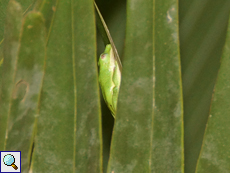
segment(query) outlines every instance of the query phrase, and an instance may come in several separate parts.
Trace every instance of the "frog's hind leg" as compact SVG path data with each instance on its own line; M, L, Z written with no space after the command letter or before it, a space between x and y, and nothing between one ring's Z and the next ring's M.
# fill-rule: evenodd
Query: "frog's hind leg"
M121 75L120 70L117 64L117 62L114 70L113 79L114 86L115 85L113 89L113 93L112 100L114 111L116 114L117 107L117 103L119 92L120 85L121 79Z

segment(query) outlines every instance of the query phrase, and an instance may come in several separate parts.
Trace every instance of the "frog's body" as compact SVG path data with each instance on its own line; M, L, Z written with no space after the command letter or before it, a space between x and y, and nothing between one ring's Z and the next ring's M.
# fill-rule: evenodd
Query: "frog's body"
M117 102L119 91L121 79L121 72L117 62L114 57L114 54L112 48L110 44L108 44L105 49L104 53L102 53L100 57L98 62L99 68L99 81L104 99L107 105L111 111L112 115L115 117Z

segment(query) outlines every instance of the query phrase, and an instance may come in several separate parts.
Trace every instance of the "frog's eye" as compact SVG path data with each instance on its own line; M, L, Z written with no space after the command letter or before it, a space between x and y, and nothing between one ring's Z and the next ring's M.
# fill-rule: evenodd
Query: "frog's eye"
M101 55L101 59L105 59L107 54L106 55L105 53Z

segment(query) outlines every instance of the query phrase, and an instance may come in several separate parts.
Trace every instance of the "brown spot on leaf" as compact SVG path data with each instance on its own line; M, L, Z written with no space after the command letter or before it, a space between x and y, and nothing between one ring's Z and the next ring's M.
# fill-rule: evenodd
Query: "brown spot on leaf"
M54 6L52 6L52 10L55 12L56 11L56 7Z
M24 80L19 80L16 84L13 92L13 96L12 94L13 99L18 99L22 101L20 102L24 102L26 98L26 96L29 90L29 86L28 82L27 82Z
M34 27L32 25L28 25L27 28L30 29Z

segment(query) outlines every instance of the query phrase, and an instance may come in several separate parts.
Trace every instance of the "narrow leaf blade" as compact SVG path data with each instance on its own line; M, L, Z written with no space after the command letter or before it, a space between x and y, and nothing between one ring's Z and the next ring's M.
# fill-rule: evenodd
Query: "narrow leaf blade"
M1 68L1 92L0 97L1 95L0 104L0 150L4 150L5 146L5 138L7 126L7 122L9 114L11 96L14 85L15 75L15 73L17 58L19 47L19 38L21 29L22 21L22 10L20 4L14 1L10 1L10 2L7 8L7 16L5 26L5 36L4 49L3 53L5 58Z
M5 151L21 151L21 170L26 173L29 169L30 163L30 159L34 135L34 129L36 124L36 120L38 109L40 94L42 83L44 69L45 45L45 30L43 16L39 13L34 12L27 14L23 22L23 26L22 31L20 42L20 48L18 54L18 58L15 70L14 72L15 76L14 85L11 94L8 119L6 135L6 140Z
M150 172L150 164L149 166L151 151L151 137L153 109L153 89L154 91L153 74L154 61L153 52L153 0L148 0L144 3L140 1L135 1L129 0L127 6L127 20L126 29L125 52L123 62L122 79L118 102L117 110L111 147L111 152L107 173L116 172L122 173L133 172Z
M36 138L34 146L35 146L32 161L32 172L72 172L74 164L73 159L74 148L73 144L74 124L74 94L73 75L72 52L71 15L71 7L70 0L66 1L59 1L56 10L51 31L46 49L45 71L40 103L40 110L37 125L37 129ZM44 19L49 18L48 13L44 13Z
M183 111L182 88L181 76L180 55L179 51L178 10L178 0L170 0L166 1L156 0L155 3L155 101L153 129L152 150L152 172L184 172L183 134Z
M203 142L202 149L200 155L196 172L200 173L204 172L217 173L229 172L230 168L230 152L229 148L230 144L230 130L229 126L230 122L230 108L229 106L230 102L229 97L230 99L230 92L229 88L230 84L229 74L230 72L229 68L230 64L230 49L229 51L230 43L230 19L229 21L227 35L220 67L215 87L210 111Z
M76 106L77 106L75 124L75 158L75 172L81 172L102 173L102 139L101 122L100 99L99 92L97 64L96 51L96 28L95 21L93 0L85 0L83 1L74 1L72 6L73 22L73 54L75 70L74 74L75 74L76 96Z

